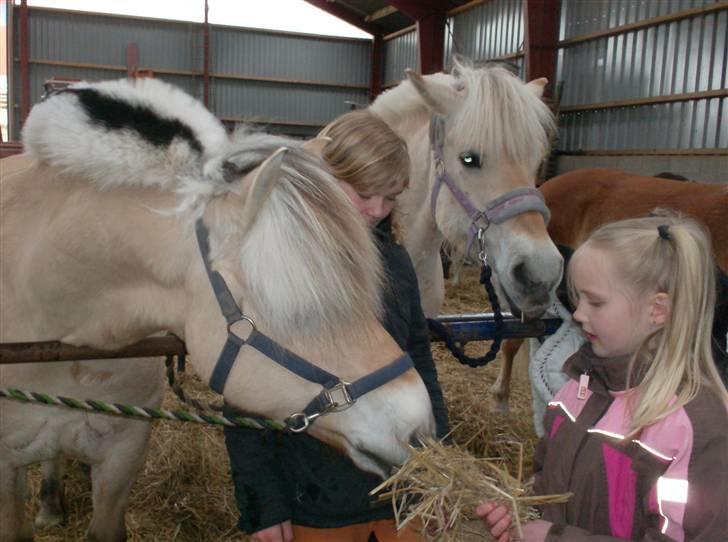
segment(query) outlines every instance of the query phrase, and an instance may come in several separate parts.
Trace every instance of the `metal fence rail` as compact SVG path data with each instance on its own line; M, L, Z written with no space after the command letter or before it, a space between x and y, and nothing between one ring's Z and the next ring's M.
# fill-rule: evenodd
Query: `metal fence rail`
M115 359L177 355L186 354L184 342L174 336L147 338L123 349L111 350L73 346L56 341L15 343L0 343L0 365L21 363L44 362L57 362L100 359ZM495 330L493 313L447 315L436 318L447 327L454 340L462 344L473 341L492 340ZM553 334L561 323L561 319L553 318L522 322L511 315L504 314L502 337L507 338L516 338L535 337ZM443 340L433 335L432 342L438 342Z

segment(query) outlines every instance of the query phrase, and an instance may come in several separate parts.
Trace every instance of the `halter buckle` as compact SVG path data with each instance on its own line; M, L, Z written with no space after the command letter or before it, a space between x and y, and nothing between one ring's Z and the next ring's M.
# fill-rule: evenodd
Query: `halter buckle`
M332 387L323 390L323 397L326 403L324 410L324 412L337 412L345 410L351 407L356 401L356 400L352 398L348 388L351 384L341 379L337 384Z

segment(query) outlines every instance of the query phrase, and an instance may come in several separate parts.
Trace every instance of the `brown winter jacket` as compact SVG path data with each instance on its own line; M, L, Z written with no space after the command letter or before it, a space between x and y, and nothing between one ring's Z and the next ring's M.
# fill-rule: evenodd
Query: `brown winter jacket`
M728 542L728 405L706 386L694 401L645 429L636 437L627 437L629 423L625 387L628 358L595 358L588 343L566 362L564 369L571 378L549 405L545 418L545 433L537 450L535 491L540 494L573 492L568 504L544 506L543 519L553 523L545 542L603 542L621 540L652 542ZM589 386L583 399L577 398L579 376L589 374Z

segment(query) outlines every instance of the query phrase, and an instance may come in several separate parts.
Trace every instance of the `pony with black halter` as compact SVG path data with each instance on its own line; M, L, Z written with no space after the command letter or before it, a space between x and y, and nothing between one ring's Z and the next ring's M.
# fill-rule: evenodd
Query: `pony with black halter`
M382 475L408 457L410 439L435 432L428 392L406 357L380 324L382 271L372 234L315 153L317 146L266 135L229 136L220 122L192 97L156 79L78 84L34 107L22 134L29 154L14 159L13 175L2 175L0 238L0 342L60 341L79 346L114 349L167 330L184 340L196 373L221 391L230 407L255 415L290 420L291 429L304 429L348 455L360 468ZM115 542L125 538L124 519L129 492L146 450L150 426L142 422L4 401L0 413L0 535L11 540L31 538L32 528L25 516L25 468L36 461L49 463L62 456L77 457L92 466L94 514L87 533L90 539ZM0 386L149 407L161 404L162 365L145 360L0 365ZM208 232L204 262L195 234L195 222ZM298 373L269 360L288 350L289 365L304 368ZM220 301L210 283L211 274L226 285ZM244 339L243 322L255 322L256 332Z

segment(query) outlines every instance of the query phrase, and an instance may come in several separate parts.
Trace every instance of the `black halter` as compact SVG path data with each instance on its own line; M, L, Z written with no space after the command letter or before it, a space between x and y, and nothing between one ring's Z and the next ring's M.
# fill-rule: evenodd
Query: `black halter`
M323 390L300 412L292 414L285 421L288 429L294 432L304 432L314 420L324 414L345 410L354 404L358 398L398 377L413 367L413 361L407 353L391 363L351 383L347 382L300 357L257 330L252 319L242 313L222 276L216 271L212 270L209 258L209 233L201 219L196 222L196 232L198 243L205 267L216 298L227 323L227 339L213 370L209 385L217 393L222 394L227 379L242 346L249 345L280 365L300 377L323 386ZM253 328L247 338L240 337L232 331L233 324L246 320Z

